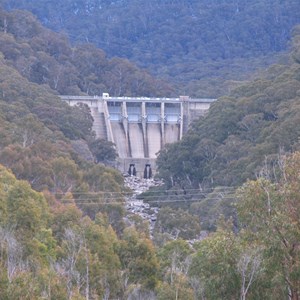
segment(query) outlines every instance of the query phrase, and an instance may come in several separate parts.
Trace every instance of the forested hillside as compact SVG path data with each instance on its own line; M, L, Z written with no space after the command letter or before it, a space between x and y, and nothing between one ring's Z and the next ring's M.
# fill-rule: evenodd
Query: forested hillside
M237 88L227 97L223 97L213 104L206 117L198 120L181 142L167 146L162 150L158 159L159 172L170 189L153 191L144 195L144 199L150 203L155 200L162 207L157 219L155 235L155 242L163 244L163 240L171 235L185 238L186 234L193 236L197 226L197 217L200 222L202 230L216 231L197 244L193 245L192 256L179 240L165 245L164 249L175 247L172 257L184 272L174 271L171 281L174 296L183 291L186 283L182 274L186 272L194 293L191 299L300 299L300 279L299 272L300 250L299 244L300 230L299 152L300 120L299 110L300 72L300 27L293 29L293 48L288 64L273 65L262 73L260 77ZM165 291L168 296L167 285Z
M278 175L278 181L274 183L262 178L257 181L249 182L237 192L238 202L239 231L234 233L231 221L219 220L217 231L199 242L192 245L181 239L172 240L155 249L144 232L135 230L133 226L123 230L122 234L117 235L104 215L99 212L94 221L83 216L72 200L56 201L51 194L34 192L26 182L16 180L12 173L0 165L0 244L1 250L0 261L1 279L0 283L1 299L106 299L197 299L291 299L298 300L300 283L299 268L300 255L299 244L300 225L299 220L299 180L300 156L299 152L288 158L283 158L281 171Z
M45 84L60 94L66 94L79 95L83 93L94 95L102 95L103 92L107 92L113 95L118 96L127 95L125 96L135 95L154 96L170 94L171 90L166 84L153 78L145 71L138 68L127 60L118 58L108 59L103 51L90 44L79 45L72 47L66 37L55 33L43 27L36 19L33 15L25 11L14 11L10 13L0 10L0 50L4 56L4 59L20 73L20 75L26 78L30 81L40 85Z
M71 198L58 202L51 194L34 192L26 181L19 181L7 170L0 165L0 211L1 215L0 224L0 245L1 249L0 262L1 278L0 285L1 299L107 299L125 299L132 289L142 287L146 290L154 289L158 276L158 261L155 255L153 246L149 240L136 232L133 228L127 228L122 235L122 239L117 236L104 214L98 214L94 222L88 217L84 217Z
M300 30L297 26L293 31L293 50L288 64L274 64L256 79L233 90L229 96L221 98L212 105L207 116L195 122L190 130L179 143L170 145L161 152L158 161L160 174L170 185L174 184L198 186L200 184L212 186L235 186L258 176L264 166L275 170L279 155L298 149L300 132L299 112L300 70ZM275 176L272 171L270 177Z
M45 29L27 13L18 12L11 14L2 11L1 17L2 23L7 22L9 28L0 33L1 42L0 47L0 143L0 163L11 170L18 179L26 180L34 190L52 193L58 199L64 198L69 192L73 200L72 192L77 201L88 198L84 193L97 193L92 197L94 202L103 202L107 200L104 196L97 195L98 191L104 192L121 193L124 189L122 176L115 170L107 167L103 164L116 158L114 148L108 142L96 140L92 128L92 119L88 108L84 106L70 107L57 97L57 91L52 86L55 73L51 73L52 67L65 73L61 80L67 83L60 85L62 91L68 91L72 84L67 77L74 75L75 70L69 74L54 56L60 57L61 53L57 50L56 45L69 45L59 37ZM93 217L100 210L108 214L116 214L115 209L122 215L122 205L118 204L109 212L102 207L91 210L91 205L81 207L85 213ZM57 37L54 48L58 51L50 54L48 46L51 40L41 38L46 33ZM117 231L119 225L119 219L114 222ZM29 37L32 33L38 40L33 41L33 36ZM105 151L110 150L110 155L106 155ZM40 32L40 36L35 33ZM100 164L95 164L96 160ZM44 74L41 69L45 70Z
M132 293L153 293L159 281L159 265L153 245L146 231L139 231L125 223L124 193L128 193L120 173L104 164L115 158L114 148L107 142L95 139L92 129L92 119L86 106L70 107L58 98L57 93L87 92L81 84L92 84L96 80L90 68L94 68L93 63L85 71L79 64L84 62L83 57L88 61L93 58L104 67L111 64L120 69L124 63L130 70L131 78L135 77L134 70L140 72L137 68L121 60L110 61L104 57L102 52L91 46L82 49L70 47L66 39L44 28L27 12L16 11L12 13L1 11L0 56L0 272L0 299L124 299ZM98 92L107 91L108 87L101 81L98 86L95 82L93 86ZM75 59L70 57L77 51L83 55ZM119 81L114 85L117 89L124 83ZM114 86L112 76L108 85ZM106 75L114 73L110 70L106 70ZM128 92L132 86L126 85ZM148 81L146 88L151 88Z
M188 94L192 96L221 96L234 85L234 81L239 80L260 67L264 67L274 60L274 54L287 49L292 27L300 21L300 4L298 0L271 1L267 0L229 0L223 1L202 0L166 1L162 0L148 1L125 1L81 0L72 1L42 0L37 2L29 0L18 1L12 0L2 0L3 5L10 9L18 8L32 11L47 26L57 31L64 31L75 42L89 41L101 48L111 57L115 56L127 58L141 66L146 67L154 73L175 83L182 94Z

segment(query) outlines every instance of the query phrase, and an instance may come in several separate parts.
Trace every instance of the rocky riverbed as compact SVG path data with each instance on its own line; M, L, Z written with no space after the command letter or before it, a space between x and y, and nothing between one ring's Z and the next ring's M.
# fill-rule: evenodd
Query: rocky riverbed
M149 223L150 235L152 235L153 230L157 216L158 211L158 207L152 206L150 208L150 205L142 200L137 199L137 196L155 186L160 186L164 183L160 180L150 179L142 179L135 176L129 176L125 178L125 185L130 188L133 192L132 196L126 197L126 208L129 213L135 214L139 216L144 220L148 221Z

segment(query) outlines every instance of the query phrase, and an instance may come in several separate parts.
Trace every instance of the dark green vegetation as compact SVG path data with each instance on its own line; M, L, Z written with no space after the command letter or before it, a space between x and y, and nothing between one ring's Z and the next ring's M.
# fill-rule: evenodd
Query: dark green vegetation
M159 173L170 190L167 194L162 192L158 198L161 204L170 205L174 208L184 207L190 214L198 216L204 230L214 230L219 215L223 214L226 218L233 217L235 226L238 226L234 207L231 205L237 201L232 193L235 188L249 179L255 179L262 176L272 180L277 180L278 170L281 166L281 156L299 150L300 122L299 98L300 84L300 61L299 50L300 30L297 26L293 31L293 47L292 52L288 60L270 67L256 79L237 88L227 96L219 99L210 109L207 116L195 122L190 130L179 143L169 145L161 151L157 161Z
M0 11L0 269L0 300L17 299L92 299L188 299L286 299L299 300L300 273L300 187L299 181L300 161L299 147L300 29L296 27L293 32L293 51L287 60L268 69L260 78L239 87L213 105L208 115L197 122L182 141L163 150L159 159L160 172L170 190L150 191L149 199L167 200L159 213L155 228L154 246L144 221L135 216L125 218L123 177L116 171L104 165L116 158L110 144L95 139L91 130L92 121L86 107L68 107L59 100L57 93L100 93L106 91L116 95L156 95L161 83L122 59L106 59L103 52L90 45L71 47L65 38L42 27L29 13L17 11L10 12ZM200 228L211 231L203 241L192 245L183 239L199 238ZM165 96L170 89L164 84L159 92ZM257 177L256 181L248 181L236 191L232 188ZM181 5L175 1L169 1L173 5Z
M300 66L299 47L300 31L298 27L294 29L293 50L288 62L271 66L266 72L253 81L244 84L232 91L229 96L222 98L212 105L206 117L195 122L190 130L179 143L170 145L162 151L158 160L159 172L169 186L193 187L204 186L236 186L244 182L248 179L254 179L261 173L264 165L271 170L275 170L279 154L295 150L299 148L300 124L299 98L300 84ZM268 176L273 177L277 174L272 171Z
M13 171L17 178L26 180L37 190L47 189L52 192L63 193L81 189L93 190L94 180L89 174L93 165L93 160L100 162L114 159L116 155L107 156L104 152L111 148L110 144L102 143L103 149L102 154L94 149L99 141L95 140L92 130L92 119L87 108L82 106L72 108L62 102L56 95L54 83L55 78L64 82L57 90L61 92L69 92L74 86L69 77L81 74L83 82L85 78L79 68L76 72L76 67L66 60L62 65L58 63L63 57L64 51L75 51L64 39L45 29L29 14L20 12L8 13L1 11L0 16L0 22L2 30L0 34L0 117L1 121L0 136L0 162ZM102 188L115 186L118 191L122 190L122 179L116 171L107 169L99 164L93 172L98 173L108 172L114 184L103 182ZM79 91L80 82L78 77L76 89ZM96 180L102 180L100 175ZM69 71L69 66L74 72Z
M122 68L124 60L110 61L101 56L102 52L93 47L85 49L72 48L64 38L44 28L28 13L19 11L11 13L0 11L0 20L0 170L0 299L123 299L136 290L153 290L159 280L158 271L159 266L152 243L146 234L139 233L132 227L125 228L124 219L123 194L126 190L123 183L123 178L116 170L106 167L103 163L111 162L116 156L111 144L95 139L92 130L92 120L86 106L72 107L65 104L57 97L57 93L76 91L81 94L81 84L91 84L97 79L88 79L88 74L92 74L92 67L100 72L102 69L89 65L84 74L82 54L88 62L93 58L108 68L113 65L117 68ZM100 93L102 88L106 91L108 87L103 83L95 85ZM125 63L130 70L131 78L137 68ZM110 86L120 87L120 80L115 86L111 77ZM106 70L106 75L113 74L113 70ZM98 55L103 58L102 62L97 59Z
M103 51L90 44L80 45L72 48L66 36L55 33L42 27L35 17L29 13L24 11L15 11L8 13L0 9L0 50L3 55L5 60L18 71L21 75L29 80L40 85L46 85L60 94L64 94L79 95L83 93L94 95L101 95L104 91L116 96L124 95L128 96L133 95L156 96L169 94L170 90L168 86L162 82L155 79L146 72L138 68L127 60L118 58L108 59Z
M33 1L29 0L1 0L10 9L18 8L32 11L47 26L56 31L66 32L74 42L90 42L102 49L111 57L115 56L127 58L141 66L147 68L155 74L174 82L182 94L187 93L192 96L220 96L234 85L234 81L239 80L256 69L265 66L272 61L275 53L286 49L292 27L298 23L300 18L300 4L298 0L275 0L271 1L261 0L228 0L224 1L216 0L194 0L174 1L156 0L152 1L142 0L127 0L123 1L107 0L74 0L70 1L50 0Z

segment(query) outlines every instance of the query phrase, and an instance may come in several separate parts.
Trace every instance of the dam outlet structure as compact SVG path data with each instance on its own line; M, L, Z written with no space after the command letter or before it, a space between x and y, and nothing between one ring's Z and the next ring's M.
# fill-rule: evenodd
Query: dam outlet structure
M146 178L154 175L156 171L156 160L158 152L167 144L179 141L187 131L192 121L201 116L204 116L210 106L217 99L212 99L204 98L194 99L187 96L181 96L177 98L160 98L138 97L113 97L106 93L101 96L82 96L60 95L61 100L72 106L83 104L88 106L94 121L93 128L97 138L107 140L114 143L119 157L116 166L121 172Z

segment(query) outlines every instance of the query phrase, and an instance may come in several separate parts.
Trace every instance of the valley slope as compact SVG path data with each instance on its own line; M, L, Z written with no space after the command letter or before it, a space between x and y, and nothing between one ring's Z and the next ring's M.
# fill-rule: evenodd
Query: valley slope
M239 0L218 1L204 0L165 1L160 0L150 1L125 1L81 0L71 1L43 0L38 2L29 0L18 1L12 0L2 0L3 5L10 9L26 9L34 13L44 25L56 31L65 32L75 43L89 42L104 50L110 58L115 56L126 58L149 70L154 74L175 84L176 94L186 94L199 97L213 97L222 96L235 86L235 82L246 78L257 69L265 67L274 61L274 56L288 48L291 29L300 21L300 4L298 0L283 1L251 0L253 1Z

